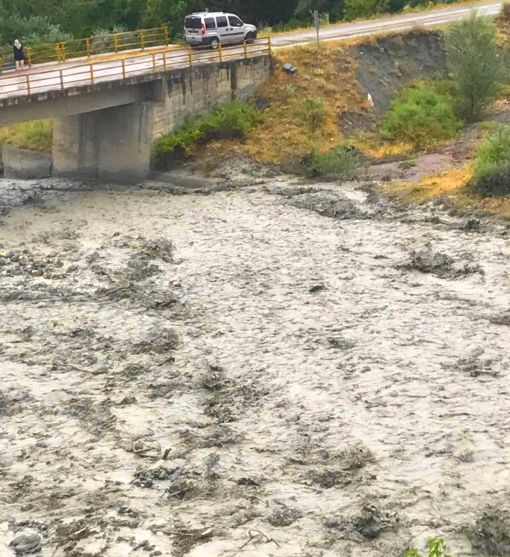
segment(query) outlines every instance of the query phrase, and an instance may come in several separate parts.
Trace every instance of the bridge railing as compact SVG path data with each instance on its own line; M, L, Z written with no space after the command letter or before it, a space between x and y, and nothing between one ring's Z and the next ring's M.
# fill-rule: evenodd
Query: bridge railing
M155 76L172 69L188 68L193 66L236 59L250 58L261 55L271 55L271 38L262 38L252 42L228 48L220 47L216 50L195 50L191 48L183 48L167 47L160 49L154 49L149 52L124 55L119 57L66 66L32 72L21 73L11 72L0 77L0 98L7 98L93 85L100 83L124 80L138 76L151 75Z
M104 54L133 50L144 50L148 48L169 45L169 32L168 27L159 27L157 28L115 33L97 34L91 37L80 39L73 39L68 41L48 44L41 44L25 47L26 62L30 68L34 64L57 62L64 62L70 59L87 57L88 58ZM13 68L14 64L12 48L0 49L0 70Z

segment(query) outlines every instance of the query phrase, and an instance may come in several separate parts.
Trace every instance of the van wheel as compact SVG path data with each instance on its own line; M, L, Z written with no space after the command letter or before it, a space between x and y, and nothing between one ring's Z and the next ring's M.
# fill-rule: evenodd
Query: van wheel
M249 44L255 43L254 42L256 38L256 35L253 33L248 33L246 36L245 41Z
M214 36L211 40L211 48L216 50L217 49L219 48L219 39L215 37Z

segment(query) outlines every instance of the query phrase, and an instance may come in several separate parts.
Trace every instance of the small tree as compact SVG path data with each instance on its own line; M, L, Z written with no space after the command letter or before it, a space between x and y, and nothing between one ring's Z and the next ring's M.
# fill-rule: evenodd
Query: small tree
M448 68L451 76L455 83L461 115L468 121L475 121L479 119L484 109L490 101L494 99L498 92L503 68L502 59L496 42L497 30L495 25L489 18L477 16L474 12L470 17L460 22L452 24L445 33L445 38Z

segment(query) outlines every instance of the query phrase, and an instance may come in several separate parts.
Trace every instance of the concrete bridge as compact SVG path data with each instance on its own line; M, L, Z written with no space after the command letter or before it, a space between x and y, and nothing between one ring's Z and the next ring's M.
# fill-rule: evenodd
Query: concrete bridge
M186 118L202 113L230 100L247 98L269 77L271 69L271 45L269 39L261 39L252 44L213 51L195 51L173 47L155 48L148 52L112 57L103 57L94 61L74 60L61 64L41 65L22 72L10 72L0 77L0 126L22 121L50 118L54 118L53 161L53 174L91 179L137 182L146 177L149 171L152 146L157 138L182 124Z

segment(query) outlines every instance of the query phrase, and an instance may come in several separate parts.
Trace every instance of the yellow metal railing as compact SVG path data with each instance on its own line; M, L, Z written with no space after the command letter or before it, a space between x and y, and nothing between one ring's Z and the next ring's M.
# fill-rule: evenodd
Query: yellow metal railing
M191 67L197 65L247 58L263 55L271 56L271 38L264 38L236 46L214 50L195 50L190 47L176 48L171 46L153 49L149 52L128 54L106 59L65 65L60 67L33 69L27 74L11 72L0 77L0 99L87 86L105 82L126 80L132 77L155 76L169 70Z
M169 31L167 26L158 28L148 29L101 35L97 35L81 39L75 39L60 43L29 45L25 46L26 63L30 67L34 64L57 62L61 63L73 58L91 57L102 54L133 50L140 50L169 44ZM0 70L14 67L14 63L12 49L0 49Z

